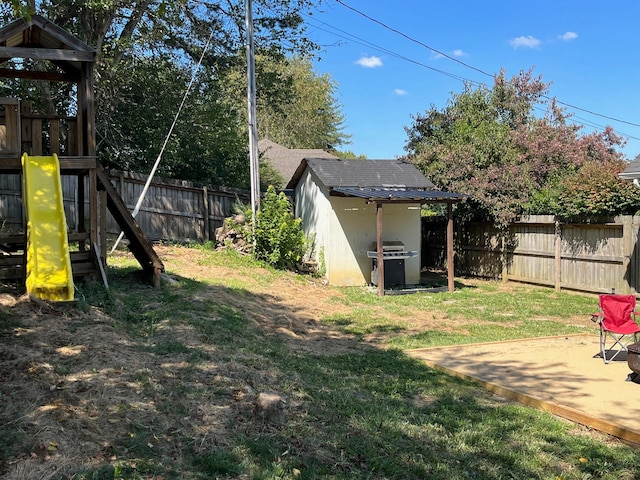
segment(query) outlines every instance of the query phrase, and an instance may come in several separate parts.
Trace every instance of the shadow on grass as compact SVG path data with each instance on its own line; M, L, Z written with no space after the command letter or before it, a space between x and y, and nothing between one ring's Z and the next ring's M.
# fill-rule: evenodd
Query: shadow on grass
M396 350L379 350L339 331L285 302L287 293L260 294L245 289L211 285L180 277L156 290L138 281L136 273L110 268L110 293L95 285L82 287L85 300L78 308L41 305L25 302L1 311L0 320L10 315L17 325L0 329L0 390L6 406L0 414L0 472L3 478L38 478L110 479L115 478L401 478L405 479L442 478L579 478L597 474L601 478L631 478L639 473L638 456L628 448L607 446L587 436L569 435L570 426L546 414L503 402L472 384L436 371ZM264 407L266 396L276 401Z
M442 287L448 285L448 274L446 271L438 270L433 270L423 269L420 273L420 286L427 287ZM474 286L464 282L464 279L454 279L454 285L456 289L469 288L477 288Z
M425 271L423 270L420 275L419 285L400 285L385 288L385 295L404 295L422 293L426 292L431 293L448 292L448 280L446 272L434 271ZM459 280L454 280L454 290L469 289L475 289L477 287Z

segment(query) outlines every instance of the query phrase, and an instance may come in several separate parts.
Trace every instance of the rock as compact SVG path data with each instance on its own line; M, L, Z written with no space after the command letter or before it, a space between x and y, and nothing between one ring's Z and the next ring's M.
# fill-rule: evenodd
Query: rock
M280 395L262 392L259 393L255 402L255 413L264 420L276 424L282 424L285 420L285 411L284 411L286 402Z

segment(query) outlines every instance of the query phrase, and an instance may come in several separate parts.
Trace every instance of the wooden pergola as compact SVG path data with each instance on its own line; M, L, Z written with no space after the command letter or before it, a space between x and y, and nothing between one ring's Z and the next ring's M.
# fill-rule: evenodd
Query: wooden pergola
M376 239L378 274L378 295L385 296L383 237L383 204L407 204L446 203L448 220L446 240L447 268L447 277L448 291L454 291L454 244L453 239L454 235L453 204L458 203L466 199L467 195L443 191L423 189L401 188L394 189L390 188L385 189L375 188L339 188L334 190L346 195L365 199L367 203L376 205Z
M447 243L446 247L447 269L447 284L449 293L454 291L454 244L453 240L454 234L453 207L453 203L457 203L461 200L446 200L447 208L447 232L446 239ZM376 201L376 231L377 253L377 264L379 269L378 278L378 296L385 296L384 266L383 255L383 243L382 238L383 226L382 215L384 202L380 201Z

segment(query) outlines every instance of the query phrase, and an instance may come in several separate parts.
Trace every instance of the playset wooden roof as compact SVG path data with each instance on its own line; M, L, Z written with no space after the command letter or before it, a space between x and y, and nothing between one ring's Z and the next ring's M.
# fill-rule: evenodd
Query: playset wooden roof
M65 30L42 16L33 14L29 19L20 18L0 28L0 64L15 58L23 59L48 60L60 68L61 72L49 72L29 71L19 68L0 68L0 76L6 78L29 78L47 80L70 81L77 81L80 76L83 64L94 64L96 57L96 51L91 47L75 37Z

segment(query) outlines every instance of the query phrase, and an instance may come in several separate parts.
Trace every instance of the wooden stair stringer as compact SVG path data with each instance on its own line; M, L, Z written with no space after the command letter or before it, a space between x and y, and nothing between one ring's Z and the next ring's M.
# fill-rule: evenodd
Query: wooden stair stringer
M114 187L103 167L99 163L96 169L97 173L98 188L105 190L107 197L107 207L119 226L126 236L129 241L129 248L145 272L153 275L153 283L156 288L160 285L160 276L164 269L164 265L160 258L155 251L150 241L146 238L139 225Z

